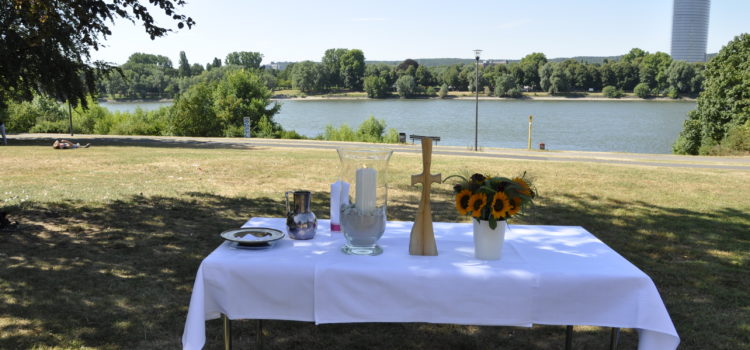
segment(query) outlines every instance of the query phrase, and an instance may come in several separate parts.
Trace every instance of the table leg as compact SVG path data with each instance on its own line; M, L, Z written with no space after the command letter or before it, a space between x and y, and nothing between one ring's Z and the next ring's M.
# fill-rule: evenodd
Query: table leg
M613 328L611 329L610 346L610 350L616 350L618 344L620 332L620 328Z
M259 320L258 318L257 323L256 345L257 350L262 350L263 348L263 322L260 318Z
M224 314L222 314L223 323L224 331L224 349L227 350L231 350L232 346L231 333L231 320Z
M566 325L566 333L565 346L565 350L571 350L572 348L573 327L572 325L568 325L567 327Z

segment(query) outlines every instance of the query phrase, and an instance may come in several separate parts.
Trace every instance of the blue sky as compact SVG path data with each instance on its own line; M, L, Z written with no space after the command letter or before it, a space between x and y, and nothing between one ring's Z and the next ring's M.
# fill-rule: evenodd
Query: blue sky
M596 0L477 1L469 2L435 0L431 1L391 0L372 1L216 0L189 0L180 12L192 17L198 24L190 30L183 29L152 41L141 28L126 21L117 21L103 49L93 54L93 58L122 64L132 52L144 52L169 56L176 65L180 50L185 51L190 62L204 64L216 57L223 59L227 53L234 51L258 51L264 55L264 62L283 61L319 60L327 48L357 48L363 50L367 60L402 60L406 58L473 57L472 49L483 49L482 58L517 59L531 52L544 52L548 58L578 56L606 56L623 54L635 46L650 52L661 51L669 53L671 33L672 0L630 0L626 1ZM737 34L750 32L750 0L713 0L711 6L708 46L708 52L716 52ZM168 19L156 17L163 24L176 28Z

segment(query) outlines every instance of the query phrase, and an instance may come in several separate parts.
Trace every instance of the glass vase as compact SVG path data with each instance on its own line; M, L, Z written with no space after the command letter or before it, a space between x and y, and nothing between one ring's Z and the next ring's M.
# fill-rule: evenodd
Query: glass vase
M379 148L338 148L338 152L340 160L341 174L341 181L348 183L349 193L344 197L349 199L341 204L341 228L347 243L341 248L344 253L354 255L378 255L382 253L382 248L376 244L384 233L387 219L387 193L388 189L387 178L388 164L393 151L389 149Z

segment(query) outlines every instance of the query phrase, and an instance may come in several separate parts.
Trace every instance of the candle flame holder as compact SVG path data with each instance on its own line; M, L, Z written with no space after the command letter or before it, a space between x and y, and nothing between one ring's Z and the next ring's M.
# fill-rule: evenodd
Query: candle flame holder
M389 149L379 148L338 148L341 168L341 181L349 183L349 204L341 205L341 228L347 243L341 248L344 253L352 255L380 255L383 250L377 243L384 233L387 219L387 192L388 188L387 179L388 164L393 151Z

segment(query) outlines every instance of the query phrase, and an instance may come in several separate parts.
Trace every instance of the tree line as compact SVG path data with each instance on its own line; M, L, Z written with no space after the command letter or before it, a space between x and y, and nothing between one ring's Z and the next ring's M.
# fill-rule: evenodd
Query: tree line
M217 81L229 72L239 69L252 70L271 90L295 89L307 94L319 94L344 91L365 92L372 98L386 98L396 94L401 97L432 96L445 97L449 91L475 91L475 84L479 85L479 92L488 96L509 97L520 97L523 92L543 92L555 94L602 92L609 97L618 97L627 91L643 98L666 96L676 98L682 95L695 96L702 91L704 64L673 60L668 54L661 52L651 53L635 48L618 59L605 59L600 63L590 63L575 59L551 61L542 53L531 53L517 62L480 64L471 63L428 66L408 58L398 64L366 63L362 49L327 49L319 62L307 61L291 63L281 70L261 66L263 55L257 52L231 52L223 61L217 57L204 65L189 62L185 52L181 52L177 68L166 56L137 53L131 55L127 62L119 67L121 74L111 74L98 82L99 95L117 99L138 99L175 98L197 83Z

